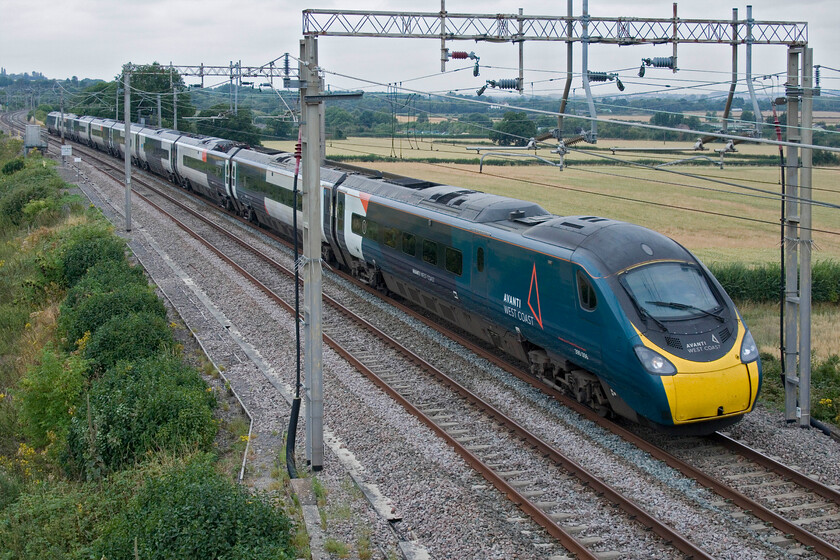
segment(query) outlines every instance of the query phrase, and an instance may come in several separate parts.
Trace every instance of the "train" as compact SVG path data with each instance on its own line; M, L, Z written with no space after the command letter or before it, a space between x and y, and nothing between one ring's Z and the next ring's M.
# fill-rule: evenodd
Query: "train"
M606 416L619 417L669 433L706 434L733 424L754 408L763 378L757 345L735 305L711 272L686 248L661 233L630 223L593 215L556 216L533 202L325 161L320 180L322 258L373 287L401 297L527 365L533 376ZM294 203L295 156L290 153L254 148L233 141L131 124L133 164L162 176L267 229L290 237L295 212L301 212L300 196ZM47 129L121 158L125 154L125 125L119 121L53 112L47 116Z

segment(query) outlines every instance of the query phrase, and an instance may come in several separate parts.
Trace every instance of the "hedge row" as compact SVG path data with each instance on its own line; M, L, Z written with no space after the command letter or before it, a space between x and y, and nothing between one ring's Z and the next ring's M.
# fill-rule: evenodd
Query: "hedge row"
M28 162L6 166L5 141L0 140L0 180L0 220L0 332L2 353L22 358L0 362L0 560L19 558L136 558L139 551L143 558L287 559L296 557L289 542L289 519L265 496L251 494L217 471L211 453L218 423L211 417L216 398L195 369L183 365L162 305L140 270L125 259L125 246L95 210L81 212L82 204L71 205L48 167ZM51 312L36 315L39 310L52 310L63 297L57 326L52 330ZM15 370L5 366L22 361L33 365ZM71 210L73 226L59 225ZM29 347L53 339L42 351ZM77 481L60 476L61 468Z
M710 270L730 296L737 301L766 302L778 301L782 284L780 266L776 264L769 264L753 267L749 267L739 263L711 264ZM812 270L812 301L816 303L840 303L840 262L832 260L814 262Z
M140 461L148 451L210 450L217 428L211 414L216 399L195 369L184 366L174 350L175 343L163 304L140 271L126 260L124 242L113 234L101 218L69 228L64 228L42 239L36 257L41 276L32 286L54 285L68 288L60 309L57 331L61 347L46 347L38 364L30 369L22 381L21 412L24 430L35 447L50 446L68 473L92 480Z

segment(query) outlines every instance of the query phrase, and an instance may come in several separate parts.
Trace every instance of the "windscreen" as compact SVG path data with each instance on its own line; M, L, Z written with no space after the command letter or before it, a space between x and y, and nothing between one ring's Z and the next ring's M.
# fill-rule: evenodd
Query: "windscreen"
M659 263L633 269L622 275L621 281L642 311L660 320L678 320L695 318L701 315L714 315L722 306L701 269L692 264L672 262L674 263Z

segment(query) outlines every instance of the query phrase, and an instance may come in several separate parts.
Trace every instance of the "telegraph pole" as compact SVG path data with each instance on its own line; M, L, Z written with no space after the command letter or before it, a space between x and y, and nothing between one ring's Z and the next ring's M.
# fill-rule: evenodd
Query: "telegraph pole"
M169 76L170 80L170 89L172 93L173 97L173 129L177 131L177 84L173 85L173 71L172 64L170 61L170 72Z
M130 86L130 70L131 66L130 63L124 66L124 117L125 139L124 161L125 171L125 227L127 232L131 231L131 143Z
M300 57L299 74L301 82L301 104L305 134L302 138L303 176L303 205L304 227L303 249L304 267L304 331L305 363L306 449L306 457L313 470L322 470L324 459L323 423L324 419L323 388L322 327L322 294L320 189L320 173L321 157L320 138L322 106L320 77L317 72L318 59L316 36L307 36L300 43Z
M64 120L64 112L63 93L63 89L60 94L60 116L59 127L61 135L61 141L62 147L65 143ZM62 169L65 165L65 157L66 156L62 155Z

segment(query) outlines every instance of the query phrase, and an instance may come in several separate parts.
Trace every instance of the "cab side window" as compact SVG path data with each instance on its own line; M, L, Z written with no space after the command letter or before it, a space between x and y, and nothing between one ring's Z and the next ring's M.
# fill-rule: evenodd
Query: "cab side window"
M590 280L586 274L579 270L576 275L577 277L578 293L580 305L584 310L591 311L595 309L597 305L597 299L595 291Z

